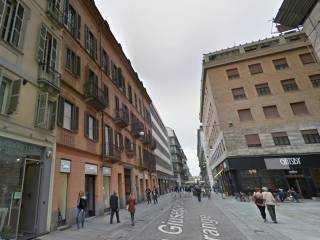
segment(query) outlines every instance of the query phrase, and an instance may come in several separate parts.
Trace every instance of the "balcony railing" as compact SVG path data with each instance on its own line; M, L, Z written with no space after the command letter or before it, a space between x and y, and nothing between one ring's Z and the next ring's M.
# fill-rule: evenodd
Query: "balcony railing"
M98 110L103 110L108 106L108 102L104 92L95 84L93 82L87 81L84 85L85 99L86 101Z
M139 138L141 137L143 132L144 132L144 126L142 122L138 121L134 122L131 125L131 130L134 137Z
M143 155L143 168L144 168L150 171L155 171L156 169L156 161L155 157L151 152L144 150Z
M143 133L145 133L144 136L141 137L142 143L146 145L152 144L151 143L151 139L152 141L151 135L146 133L146 131Z
M150 146L151 150L155 150L157 147L157 142L153 137L151 140Z
M127 111L123 109L115 109L115 122L119 127L123 128L129 125L129 115L128 111Z
M120 161L121 159L121 149L115 145L110 143L108 143L104 145L104 158L112 162Z
M39 71L38 76L38 82L41 88L43 88L47 91L53 94L58 94L60 91L60 82L61 74L54 69L54 68L49 65L51 64L44 63L40 63Z
M132 157L136 155L135 148L136 148L135 144L129 143L131 144L125 144L125 150L126 154L128 157Z
M48 10L47 12L52 19L56 22L57 26L59 26L61 29L63 26L64 14L62 10L61 9L61 5L57 2L61 2L60 1L54 0L49 0L48 3Z

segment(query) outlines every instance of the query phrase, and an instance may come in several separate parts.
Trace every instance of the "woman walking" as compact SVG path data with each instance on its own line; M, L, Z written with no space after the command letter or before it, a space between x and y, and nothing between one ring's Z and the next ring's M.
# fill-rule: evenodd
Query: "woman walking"
M128 199L128 211L130 212L131 220L131 224L132 226L136 225L134 223L135 207L136 203L136 199L133 193L130 193L130 195Z
M83 191L80 191L78 197L77 212L76 221L78 230L80 227L80 222L81 224L82 229L84 226L85 215L85 211L87 204L86 196L85 196Z
M260 188L256 188L254 193L252 197L252 198L254 202L258 208L260 212L262 217L264 220L265 223L266 221L265 205L261 189Z
M262 191L263 198L267 207L269 213L271 218L274 223L277 223L276 216L275 207L276 203L275 198L274 198L272 193L268 191L268 188L264 187L262 189L263 193Z

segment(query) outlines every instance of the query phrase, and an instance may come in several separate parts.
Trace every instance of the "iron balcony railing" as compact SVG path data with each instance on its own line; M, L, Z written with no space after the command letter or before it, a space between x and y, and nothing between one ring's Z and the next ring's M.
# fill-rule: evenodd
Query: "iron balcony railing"
M113 162L122 160L121 159L121 149L117 146L111 143L105 143L104 146L104 156L106 160L109 160Z
M150 145L151 150L155 150L157 147L157 141L152 137Z
M151 134L146 133L146 132L145 130L143 137L142 135L141 139L143 143L143 144L147 145L151 144L151 140L152 140Z
M88 81L84 84L84 89L86 102L87 102L97 109L98 110L104 110L108 105L108 101L106 96L103 90L99 88L97 84L94 84L94 82Z
M125 127L129 125L129 114L127 110L123 109L115 109L115 123L121 127Z
M156 169L156 161L155 157L151 152L144 150L143 157L143 168L148 169L150 171L155 171Z
M40 63L39 71L38 76L38 82L40 85L40 87L50 88L47 90L50 91L50 90L55 92L58 93L60 92L60 84L61 74L53 68L50 64L46 63Z
M61 9L60 1L54 0L49 0L48 3L48 14L52 17L59 27L63 27L64 18L64 14L62 10Z
M144 126L142 122L138 121L134 121L131 125L131 130L134 137L139 138L144 134Z
M128 143L126 144L125 145L125 151L127 155L127 156L132 157L136 155L136 150L135 152L136 145L132 143Z

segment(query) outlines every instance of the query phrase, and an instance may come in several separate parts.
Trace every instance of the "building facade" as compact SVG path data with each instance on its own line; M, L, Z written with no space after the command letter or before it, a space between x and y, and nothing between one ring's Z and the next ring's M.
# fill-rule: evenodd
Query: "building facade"
M0 4L0 119L0 205L1 212L0 239L27 239L45 233L50 229L53 178L55 159L56 130L55 126L56 104L58 95L60 91L60 75L61 25L49 1L42 0L38 1L33 0L25 1L2 0Z
M287 189L292 187L304 197L313 197L319 195L320 189L320 106L319 102L320 90L320 69L312 54L313 49L304 32L295 32L215 52L204 55L203 65L201 105L200 120L203 125L205 139L210 150L209 163L215 182L223 188L225 192L232 194L242 191L247 192L253 191L256 186L266 186L273 190L280 188Z
M175 187L175 182L173 179L173 173L172 162L171 162L169 146L167 130L161 118L154 105L151 105L151 114L152 126L153 148L154 148L153 152L156 162L156 168L158 181L157 186L158 184L160 194L163 194L169 191L173 187Z
M63 37L61 67L61 92L58 103L57 120L57 147L51 229L64 225L75 224L77 203L80 191L83 191L87 198L88 204L86 217L100 215L109 209L109 196L114 192L118 194L121 207L124 207L129 194L133 192L139 201L143 200L146 186L152 188L156 183L156 178L154 174L156 167L151 150L151 121L150 108L151 100L142 83L109 28L108 23L104 20L93 1L81 0L82 1L70 0L61 5L56 4L56 12L63 13L63 29L62 33Z

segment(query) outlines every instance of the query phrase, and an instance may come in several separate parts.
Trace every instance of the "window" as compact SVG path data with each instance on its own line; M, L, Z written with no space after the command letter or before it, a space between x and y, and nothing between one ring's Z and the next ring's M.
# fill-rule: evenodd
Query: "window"
M301 133L303 137L306 144L311 144L320 143L320 137L318 132L317 129L313 129L309 130L302 130Z
M138 104L137 103L137 96L135 92L134 95L134 104L136 108Z
M287 63L286 58L283 58L279 59L273 60L273 64L274 64L276 70L281 70L289 68L288 64Z
M1 32L0 33L3 40L9 43L13 46L17 48L21 48L22 44L21 45L22 32L24 27L25 15L25 9L23 5L22 6L21 1L13 0L0 0L0 28Z
M68 101L62 96L60 96L58 102L58 112L57 125L65 129L69 130L73 132L78 132L79 126L79 108L72 103Z
M315 87L320 87L320 74L316 74L318 75L313 75L309 76L310 79L312 83L313 87L317 88Z
M120 102L118 97L116 95L115 98L115 109L118 113L120 110Z
M99 137L99 121L90 114L87 112L85 112L85 137L89 138L90 139L96 141L98 141Z
M235 79L240 78L240 76L237 68L232 68L234 69L230 69L226 70L227 76L229 80L231 80Z
M2 71L0 68L0 113L7 114L11 114L17 111L18 106L19 102L19 98L21 89L21 85L22 81L20 79L12 81L8 78L4 76L3 77Z
M71 72L73 74L78 77L80 76L81 63L80 62L80 57L76 55L73 51L68 48L67 47L66 55L66 59L65 68Z
M299 56L301 60L304 65L308 64L315 63L315 60L311 53L303 53L305 54L300 54Z
M271 95L271 93L270 89L268 85L268 83L262 83L264 84L259 84L255 85L258 96L262 96Z
M65 23L66 27L73 37L79 40L80 40L81 30L80 32L81 26L81 16L78 14L77 13L71 5L69 5L66 10Z
M243 87L238 88L232 89L232 93L234 101L235 100L239 100L246 99L246 97L245 92Z
M108 75L110 74L110 62L109 57L105 50L103 49L102 48L101 61L101 67L104 72Z
M111 152L113 149L112 150L113 138L113 132L111 127L109 126L105 126L104 131L104 152L106 156L109 156Z
M107 85L105 83L103 86L103 90L105 101L106 99L107 104L109 104L109 90Z
M139 97L139 112L141 113L142 112L142 108L141 99Z
M247 144L248 147L260 147L262 146L260 140L259 135L257 134L248 134L250 135L245 135L245 137Z
M49 101L49 94L47 93L41 93L38 98L37 115L36 114L35 126L40 128L53 130L55 128L56 112L56 102Z
M258 64L253 64L248 66L249 68L249 70L252 75L255 74L262 73L263 71L262 67L260 63L256 63Z
M85 47L90 56L95 60L97 59L97 40L93 34L89 29L87 25L85 25Z
M116 66L112 60L111 61L111 77L113 81L117 87L122 89L124 92L125 84L125 80L123 75L122 72L121 68Z
M128 83L128 94L129 102L132 103L133 103L132 94L132 89L130 85Z
M272 133L273 140L276 146L286 145L290 145L290 142L286 132L275 132L277 133Z
M263 109L264 114L266 119L278 118L280 117L276 105L271 105L273 106L264 106Z
M290 103L292 110L294 115L302 115L309 114L308 110L306 106L305 102L297 102L295 103Z
M238 113L240 121L249 121L253 120L253 117L252 117L250 109L240 109L242 110L238 110Z
M121 134L122 133L116 132L115 133L115 147L121 150L123 149L123 138Z
M290 79L286 80L282 80L281 83L283 88L285 92L293 91L297 91L298 89L298 87L294 79Z

